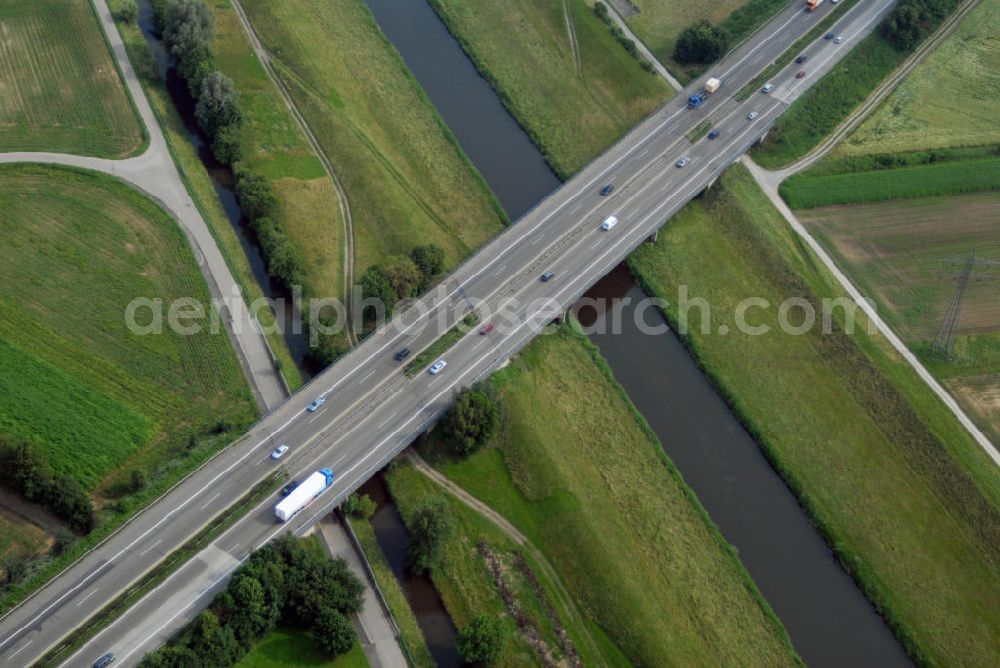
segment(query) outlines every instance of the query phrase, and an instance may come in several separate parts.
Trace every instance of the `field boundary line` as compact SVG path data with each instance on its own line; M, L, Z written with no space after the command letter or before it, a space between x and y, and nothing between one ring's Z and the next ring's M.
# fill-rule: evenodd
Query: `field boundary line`
M761 188L798 236L802 238L827 269L898 353L941 400L995 464L1000 467L1000 452L965 412L952 395L935 378L881 317L875 308L864 296L821 245L798 219L778 193L777 186L765 177L766 172L746 154L739 159L750 171Z

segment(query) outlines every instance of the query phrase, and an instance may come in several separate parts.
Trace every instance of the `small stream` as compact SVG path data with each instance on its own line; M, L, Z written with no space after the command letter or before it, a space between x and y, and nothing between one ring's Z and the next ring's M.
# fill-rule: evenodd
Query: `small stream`
M432 655L437 665L446 668L456 668L462 664L455 647L457 630L446 610L440 596L428 575L416 576L408 573L405 567L408 532L398 511L390 496L384 479L380 473L370 479L360 488L359 493L366 494L376 503L377 510L370 520L378 543L404 593L412 609Z
M298 315L290 297L282 287L271 281L266 269L266 263L255 235L243 217L234 192L234 174L230 168L217 162L212 154L206 139L198 127L194 114L194 102L184 81L175 70L173 58L165 49L155 28L153 12L150 0L138 0L139 14L138 22L155 64L158 74L164 82L173 104L184 124L187 137L194 147L210 178L216 194L249 262L254 277L264 296L282 305L284 322L291 323ZM293 358L305 381L313 376L305 361L308 350L308 340L305 334L293 334L290 327L285 327L285 338Z

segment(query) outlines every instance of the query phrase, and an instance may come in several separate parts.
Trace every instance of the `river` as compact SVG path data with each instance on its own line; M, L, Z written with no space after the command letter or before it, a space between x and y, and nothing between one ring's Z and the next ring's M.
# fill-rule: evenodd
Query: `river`
M736 547L751 576L788 631L795 648L808 664L819 666L878 666L909 665L909 660L887 626L832 553L794 497L673 332L658 337L642 334L631 316L634 305L646 297L626 269L618 268L592 288L589 296L632 299L633 305L624 309L626 326L620 335L591 335L615 374L728 541ZM377 20L514 221L560 184L524 131L516 123L430 6L423 0L366 0ZM662 315L650 308L645 318L662 321Z

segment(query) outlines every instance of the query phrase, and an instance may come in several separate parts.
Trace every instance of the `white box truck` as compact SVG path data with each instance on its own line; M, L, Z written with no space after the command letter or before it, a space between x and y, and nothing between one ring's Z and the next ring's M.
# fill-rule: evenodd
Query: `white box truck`
M332 469L324 468L311 474L304 480L287 496L278 503L274 508L277 519L282 522L286 521L298 512L307 506L317 497L333 484L334 476Z

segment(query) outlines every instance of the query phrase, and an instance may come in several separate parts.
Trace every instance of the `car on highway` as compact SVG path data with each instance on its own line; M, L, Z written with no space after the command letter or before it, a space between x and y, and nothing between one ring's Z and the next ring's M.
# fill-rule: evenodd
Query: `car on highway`
M830 40L834 39L834 33L830 32L824 36L825 41L826 40Z
M752 111L747 114L747 119L751 121L755 120L759 115L760 114L756 111Z
M283 444L275 448L270 455L271 459L276 460L280 459L289 449L288 445Z
M281 497L287 497L299 484L299 482L293 480L288 483L281 489L280 493Z
M436 375L440 373L447 365L447 363L444 359L440 359L430 366L428 370L431 375Z
M547 282L553 278L554 277L554 273L550 271L546 271L541 275L540 280L543 282Z
M842 35L837 35L833 40L835 44L840 44L842 43L844 39Z
M487 335L495 329L495 325L491 322L489 322L482 326L479 331L479 335Z
M795 78L797 79L801 79L805 77L807 73L803 70L801 70L796 73Z
M100 657L93 665L93 668L104 668L112 663L116 660L116 654L109 652Z
M600 191L600 196L607 196L611 194L614 190L614 184L606 184Z
M404 360L409 356L411 352L409 348L403 348L395 353L393 357L395 361L399 362Z
M716 130L713 130L708 133L707 137L709 140L713 140L720 136L720 131Z
M800 55L795 59L795 63L797 64L801 64L807 61L808 57L808 56L804 55Z
M690 161L690 157L684 156L676 161L675 166L678 168L682 168L686 166Z
M775 87L773 83L768 83L762 87L761 92L764 94L769 94L774 88Z
M327 400L323 397L319 397L310 404L307 409L310 412L316 412Z
M601 229L605 231L609 231L617 225L618 221L617 217L613 216L609 216L602 224Z

